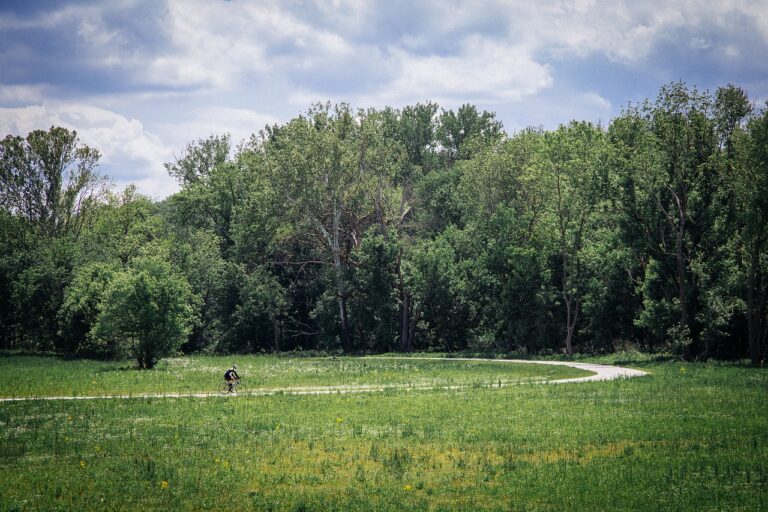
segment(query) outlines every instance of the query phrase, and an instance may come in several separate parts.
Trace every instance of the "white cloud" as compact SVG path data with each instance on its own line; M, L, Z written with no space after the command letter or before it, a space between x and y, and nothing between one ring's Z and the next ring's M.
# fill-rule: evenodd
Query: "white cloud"
M60 126L77 131L79 138L82 143L98 149L102 155L100 162L102 168L120 187L132 182L138 183L141 192L154 197L162 197L176 190L177 186L171 180L162 166L163 162L170 160L171 152L158 137L146 131L141 122L135 119L130 119L111 111L88 105L56 102L18 108L0 108L0 133L23 135L37 129L46 130L52 126Z
M418 97L433 96L455 99L471 98L481 102L492 100L518 100L551 86L553 81L550 71L546 66L536 62L525 48L500 44L480 37L472 36L463 43L459 55L446 57L433 55L424 57L416 56L400 51L395 52L400 68L391 86L395 91Z
M728 45L724 48L724 52L726 56L726 57L733 58L737 58L741 56L741 51L738 46L734 45Z
M206 1L171 1L168 6L167 35L170 45L148 60L147 77L152 83L176 86L202 86L226 90L250 80L258 79L263 74L271 73L282 66L297 68L312 67L319 58L342 58L353 53L353 47L336 33L320 29L300 21L289 13L268 4L239 2L214 3Z
M0 104L8 105L13 104L20 104L39 103L43 101L46 96L47 87L42 85L4 85L0 84Z
M596 0L545 2L524 2L503 0L475 3L466 3L435 0L429 9L434 20L425 22L423 30L399 35L396 39L377 43L368 41L355 47L354 55L365 56L373 68L385 75L379 82L343 95L311 82L297 83L289 95L290 103L304 105L319 100L346 100L362 105L397 105L427 99L453 104L457 102L494 103L529 98L556 85L554 68L560 61L602 55L614 62L653 73L654 63L649 60L658 46L673 43L680 33L686 38L678 44L697 50L718 50L729 55L737 54L728 37L713 39L712 34L729 34L733 16L767 11L764 6L735 1L711 2L704 0L690 0L683 2L644 2ZM366 3L353 13L365 25L375 25L376 10ZM335 20L339 17L325 8L324 15ZM339 27L342 33L356 33Z
M553 85L553 79L548 67L535 61L525 48L509 46L476 36L471 36L462 42L460 51L454 55L419 55L392 46L378 67L385 70L388 78L374 90L357 92L344 98L330 98L339 101L346 100L362 106L400 106L426 100L434 100L447 107L454 106L469 102L478 104L521 100ZM293 104L305 105L326 99L321 92L305 88L296 91L290 98Z
M597 111L602 113L604 115L610 112L612 108L612 104L607 99L596 93L588 92L581 95L584 104L594 107Z
M530 54L543 58L548 54L560 58L583 57L595 54L606 55L610 60L630 65L653 65L646 60L658 44L674 40L683 32L694 36L688 41L679 41L683 45L690 44L699 48L715 43L707 38L710 33L721 35L719 44L724 44L736 31L745 29L742 24L733 25L733 19L751 20L762 29L764 40L768 41L768 2L761 0L754 1L726 0L715 2L707 0L664 1L600 0L566 0L546 2L525 2L510 0L465 3L458 5L442 0L437 0L431 4L436 21L428 26L432 27L432 33L411 34L420 42L424 39L433 40L458 32L466 34L478 19L505 29L496 31L495 40L501 44L527 48Z
M280 123L279 119L247 109L242 109L223 107L205 107L193 110L191 119L186 121L169 123L159 123L154 130L173 148L174 154L180 154L187 144L214 135L229 134L234 145L249 139L251 135L257 133L269 124Z

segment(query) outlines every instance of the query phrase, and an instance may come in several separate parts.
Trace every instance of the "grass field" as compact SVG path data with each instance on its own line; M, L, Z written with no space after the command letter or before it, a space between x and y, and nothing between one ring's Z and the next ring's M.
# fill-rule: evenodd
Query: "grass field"
M133 399L73 401L31 401L0 404L0 510L224 510L656 510L768 510L768 371L731 364L686 364L637 360L626 364L652 373L637 379L552 386L535 384L497 388L474 386L455 391L394 391L349 395ZM237 359L246 376L264 386L427 381L482 383L495 379L524 380L545 375L551 378L575 376L562 367L521 367L490 363L254 357ZM223 371L232 359L198 358L170 360L154 372L132 372L115 365L5 356L0 359L0 389L5 396L19 394L17 372L51 371L56 375L33 390L35 394L91 393L75 381L97 374L97 391L198 390L218 383L219 375L205 377L207 367Z
M295 358L272 356L251 356L219 357L201 356L165 359L152 371L136 371L132 363L100 362L81 360L64 361L53 357L24 357L12 356L0 357L0 397L71 396L87 396L117 394L172 393L189 393L212 392L223 382L224 371L235 361L247 388L280 388L342 385L484 385L580 377L590 374L579 369L536 365L512 365L481 361L438 360L432 361L415 358Z

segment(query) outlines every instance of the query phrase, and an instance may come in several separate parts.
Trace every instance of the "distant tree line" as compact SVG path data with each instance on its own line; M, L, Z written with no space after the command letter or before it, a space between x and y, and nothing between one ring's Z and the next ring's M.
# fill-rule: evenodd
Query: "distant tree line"
M546 352L609 352L631 345L649 351L670 351L684 358L750 358L757 366L765 358L768 324L768 108L755 108L743 90L730 84L712 94L676 82L663 87L656 100L629 106L606 127L575 121L551 131L535 128L508 135L493 115L466 104L454 112L429 103L395 109L353 111L348 105L318 105L286 124L269 126L235 148L226 134L190 143L181 157L165 166L182 190L157 203L129 188L116 194L97 171L98 152L80 143L75 133L58 127L0 140L0 346L109 358L133 357L144 368L168 353L316 350L355 352L419 351Z

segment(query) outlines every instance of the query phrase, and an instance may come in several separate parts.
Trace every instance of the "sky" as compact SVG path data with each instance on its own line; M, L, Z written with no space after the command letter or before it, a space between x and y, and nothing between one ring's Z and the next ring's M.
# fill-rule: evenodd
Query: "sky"
M768 99L768 0L570 0L490 0L486 1L418 0L298 0L294 1L146 0L73 1L0 0L0 138L60 125L77 131L81 142L101 150L100 171L111 178L117 190L131 183L146 195L160 200L179 189L162 165L182 156L187 143L228 132L235 144L270 124L288 122L318 101L345 102L356 108L402 107L431 100L448 110L469 103L495 114L510 134L532 125L550 129L574 119L607 124L629 104L655 98L661 85L680 80L705 91L732 83L743 88L757 105Z

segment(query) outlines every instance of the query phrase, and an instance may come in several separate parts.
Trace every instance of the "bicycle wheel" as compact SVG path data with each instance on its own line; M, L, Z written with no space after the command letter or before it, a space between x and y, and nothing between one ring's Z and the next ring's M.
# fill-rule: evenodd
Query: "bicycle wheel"
M230 392L229 384L225 381L218 387L218 392L223 395L229 394Z

